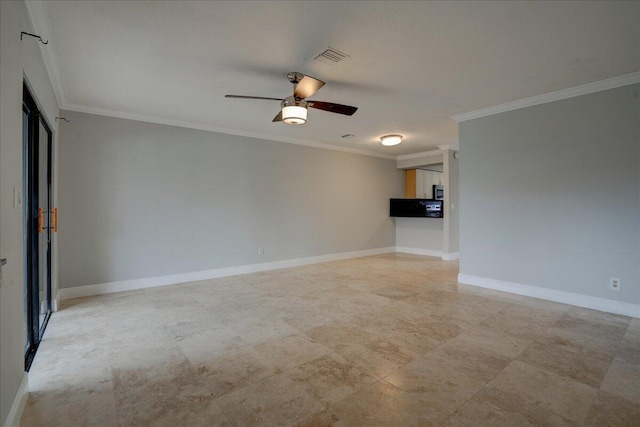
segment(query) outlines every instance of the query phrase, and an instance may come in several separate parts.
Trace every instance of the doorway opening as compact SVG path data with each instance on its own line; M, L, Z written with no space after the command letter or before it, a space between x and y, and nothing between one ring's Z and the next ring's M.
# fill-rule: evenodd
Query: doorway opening
M24 299L25 333L24 353L25 357L25 370L28 371L44 333L51 311L51 238L56 226L57 220L52 201L52 131L25 82L23 86L23 197L24 249Z

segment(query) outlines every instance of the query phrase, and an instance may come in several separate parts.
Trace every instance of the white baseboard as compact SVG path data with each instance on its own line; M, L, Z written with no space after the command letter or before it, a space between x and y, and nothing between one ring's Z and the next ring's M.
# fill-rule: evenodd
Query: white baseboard
M429 249L418 248L404 247L396 247L396 252L406 253L418 255L432 256L442 258L443 252L439 250Z
M460 255L460 253L458 252L452 252L450 253L443 253L442 256L442 260L448 261L452 260L456 260L459 259Z
M477 276L462 274L458 274L458 281L459 283L537 298L577 306L631 317L640 318L640 304L635 304L557 290L510 282Z
M211 279L243 274L287 268L312 264L396 252L396 247L380 248L332 254L264 263L229 267L209 270L129 280L58 289L57 297L58 301L75 298L133 290L170 285L194 281Z
M439 250L418 248L404 247L396 247L396 252L407 253L411 254L438 257L446 261L455 260L459 259L459 252L445 253Z
M16 394L8 415L4 423L4 427L18 427L20 423L25 406L27 401L28 395L28 373L24 372L19 388Z

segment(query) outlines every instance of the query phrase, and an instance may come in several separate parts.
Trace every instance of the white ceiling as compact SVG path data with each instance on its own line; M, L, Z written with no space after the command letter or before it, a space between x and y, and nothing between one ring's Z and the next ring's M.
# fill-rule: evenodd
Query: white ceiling
M639 71L640 67L640 2L488 2L238 1L221 2L47 1L30 6L47 20L34 18L38 30L51 39L47 58L62 108L180 123L279 140L322 143L394 156L431 150L442 144L457 145L457 125L449 116ZM285 97L293 90L285 75L289 71L301 71L328 83L312 99L354 105L360 108L352 118L311 109L307 125L293 126L270 122L279 109L278 102L225 99L225 94ZM331 66L311 60L329 46L349 54L351 58ZM406 135L403 143L395 147L382 147L377 137L390 132ZM347 140L340 136L349 133L357 136Z

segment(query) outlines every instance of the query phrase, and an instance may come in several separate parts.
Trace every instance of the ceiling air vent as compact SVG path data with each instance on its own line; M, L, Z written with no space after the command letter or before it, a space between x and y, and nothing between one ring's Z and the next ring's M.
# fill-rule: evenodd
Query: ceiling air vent
M338 63L348 58L350 56L331 47L330 47L315 57L314 60L330 65Z

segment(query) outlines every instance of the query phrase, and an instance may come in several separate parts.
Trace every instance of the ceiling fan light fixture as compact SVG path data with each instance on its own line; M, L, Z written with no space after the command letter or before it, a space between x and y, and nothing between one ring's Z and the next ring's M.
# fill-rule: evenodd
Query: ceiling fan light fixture
M282 107L281 111L282 115L282 121L286 124L297 125L301 125L306 123L307 117L307 103L303 100L298 101L294 99L286 98L282 103Z
M398 134L392 134L390 135L385 135L380 137L380 138L382 145L387 146L394 146L400 144L402 140L403 136Z
M300 125L306 123L307 115L307 109L303 107L297 106L287 106L282 108L282 119L285 124Z

